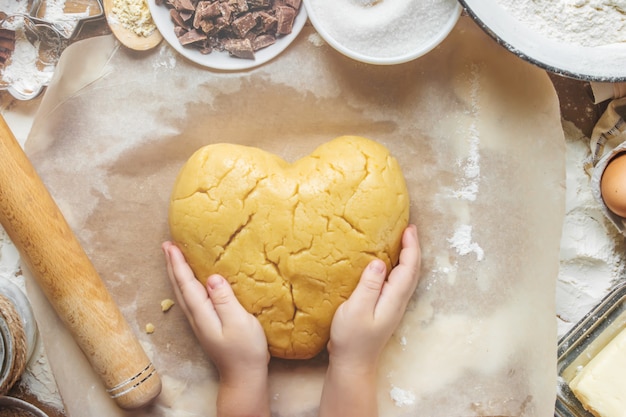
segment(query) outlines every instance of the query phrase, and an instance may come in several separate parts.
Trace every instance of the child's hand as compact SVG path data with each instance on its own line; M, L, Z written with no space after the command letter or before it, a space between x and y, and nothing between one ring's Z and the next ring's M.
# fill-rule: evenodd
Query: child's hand
M377 394L377 370L379 356L401 320L407 305L417 285L421 259L416 227L411 224L403 233L399 264L391 272L387 278L384 261L373 260L363 272L360 281L350 297L337 310L333 319L328 347L329 355L329 367L327 371L320 406L319 417L378 417Z
M206 289L195 277L180 250L170 242L164 242L162 248L166 259L167 271L179 304L184 312L198 340L218 369L220 376L220 389L217 407L219 416L230 416L249 415L262 416L269 415L269 404L267 382L268 364L270 356L264 331L257 319L243 308L235 296L228 282L218 274L208 277Z
M330 359L335 365L348 366L352 369L376 367L379 356L402 318L409 300L417 285L421 259L416 227L411 224L404 232L402 238L402 248L399 259L399 264L394 268L386 279L386 268L383 261L373 260L363 272L359 283L348 300L341 305L336 312L332 323L330 341L328 347Z

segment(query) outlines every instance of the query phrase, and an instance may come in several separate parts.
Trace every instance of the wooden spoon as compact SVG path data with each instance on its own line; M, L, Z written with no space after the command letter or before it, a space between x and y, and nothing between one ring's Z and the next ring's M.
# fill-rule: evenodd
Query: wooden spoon
M143 51L151 49L158 45L163 40L162 36L158 29L155 29L150 35L146 36L139 35L127 28L123 26L113 14L114 0L103 0L104 11L107 18L107 22L114 36L125 46L131 49L139 51Z

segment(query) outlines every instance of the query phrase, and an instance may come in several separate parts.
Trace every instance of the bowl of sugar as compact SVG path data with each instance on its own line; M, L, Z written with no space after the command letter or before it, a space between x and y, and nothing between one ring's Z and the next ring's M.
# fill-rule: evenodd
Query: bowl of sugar
M550 72L576 79L601 82L619 82L626 81L626 0L460 0L468 14L493 38L500 44L521 58Z
M444 40L456 24L462 12L462 6L455 0L303 0L309 19L321 37L332 47L341 53L355 60L369 64L388 65L404 63L422 56L432 50Z

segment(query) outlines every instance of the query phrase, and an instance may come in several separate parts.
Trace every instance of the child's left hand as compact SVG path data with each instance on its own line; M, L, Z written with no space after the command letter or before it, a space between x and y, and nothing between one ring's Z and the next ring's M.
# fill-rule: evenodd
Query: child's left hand
M178 247L169 241L162 244L167 264L167 271L178 301L201 345L218 368L221 382L227 384L248 381L256 375L267 375L267 367L270 356L265 335L261 325L258 320L241 306L228 282L221 275L213 275L208 278L206 288L197 280Z

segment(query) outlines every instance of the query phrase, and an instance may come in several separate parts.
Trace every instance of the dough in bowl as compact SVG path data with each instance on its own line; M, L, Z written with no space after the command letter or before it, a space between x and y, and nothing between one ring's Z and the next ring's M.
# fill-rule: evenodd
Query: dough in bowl
M204 283L210 274L219 273L230 282L237 297L246 310L257 317L263 326L272 356L289 359L308 359L318 354L328 342L331 321L336 309L351 294L367 264L376 257L385 261L390 269L398 260L402 233L409 222L409 195L399 164L385 147L371 140L354 136L342 136L322 145L311 154L293 163L257 148L225 143L208 145L196 151L181 169L174 186L169 207L169 223L173 241L180 247L197 278Z

